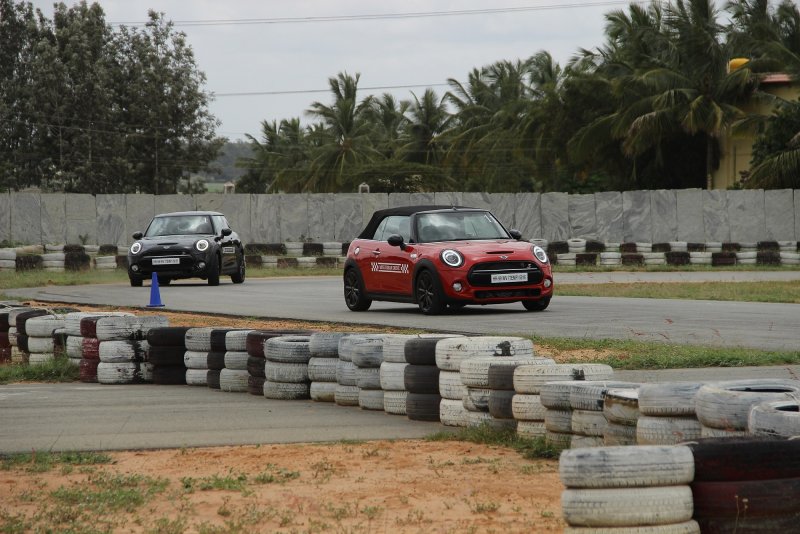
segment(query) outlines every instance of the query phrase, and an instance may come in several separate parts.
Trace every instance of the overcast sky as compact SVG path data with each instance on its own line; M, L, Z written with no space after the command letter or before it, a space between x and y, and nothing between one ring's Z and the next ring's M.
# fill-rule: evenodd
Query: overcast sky
M327 79L342 71L361 74L360 88L415 85L419 87L391 89L361 89L361 96L390 92L405 100L431 86L441 95L448 77L464 81L471 69L502 60L523 59L546 49L563 65L580 47L593 48L603 43L604 14L612 10L627 9L627 3L614 1L560 2L553 0L506 0L498 3L472 0L99 0L108 22L132 25L145 21L148 8L165 13L186 34L200 69L207 75L207 90L216 94L210 111L221 121L218 134L235 140L250 134L260 138L261 121L297 117L308 123L311 119L304 113L313 101L330 102ZM352 16L468 11L473 10L507 10L493 13L352 20ZM321 93L267 94L248 96L224 96L231 93L295 92L321 89ZM343 17L351 20L287 22L274 19ZM34 4L52 19L52 1L34 0ZM229 21L211 25L181 25L185 21ZM269 21L255 24L230 23L255 19Z

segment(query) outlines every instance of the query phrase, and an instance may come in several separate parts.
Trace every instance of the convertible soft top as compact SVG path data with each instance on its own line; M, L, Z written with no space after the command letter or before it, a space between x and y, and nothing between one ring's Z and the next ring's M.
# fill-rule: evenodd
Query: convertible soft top
M374 212L370 220L358 237L360 239L370 239L375 233L378 226L383 219L388 216L409 216L416 213L439 210L472 210L477 209L468 207L447 205L418 205L416 206L404 206L378 210Z

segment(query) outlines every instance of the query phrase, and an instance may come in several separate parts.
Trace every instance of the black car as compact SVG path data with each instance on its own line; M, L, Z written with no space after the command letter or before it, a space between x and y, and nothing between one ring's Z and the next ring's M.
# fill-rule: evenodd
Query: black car
M150 279L153 272L157 273L159 283L165 285L175 279L190 278L206 279L211 287L219 284L220 275L230 275L233 283L242 283L245 279L245 265L244 246L236 233L232 230L223 214L209 211L190 211L159 214L154 217L144 233L138 231L132 235L135 240L128 252L128 273L131 286L141 287L144 279Z

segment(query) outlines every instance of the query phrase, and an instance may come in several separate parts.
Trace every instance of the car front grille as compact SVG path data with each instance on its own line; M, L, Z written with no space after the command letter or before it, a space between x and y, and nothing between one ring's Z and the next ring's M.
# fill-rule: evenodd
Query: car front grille
M509 289L483 290L475 291L475 298L480 299L507 298L513 298L536 297L540 296L541 292L539 288L532 289Z
M474 265L470 270L468 274L468 280L470 284L475 287L502 287L526 285L538 284L543 280L544 274L533 261L503 261L499 262L487 262ZM517 274L520 273L527 273L528 277L527 281L516 282L492 283L491 278L493 274Z

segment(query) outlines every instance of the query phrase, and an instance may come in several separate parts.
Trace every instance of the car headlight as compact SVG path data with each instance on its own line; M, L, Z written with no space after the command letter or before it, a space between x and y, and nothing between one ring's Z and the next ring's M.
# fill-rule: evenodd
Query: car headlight
M195 243L195 246L197 250L202 252L206 251L209 247L209 243L208 240L202 239Z
M142 249L142 245L140 242L136 242L131 245L130 250L131 254L135 255L139 253Z
M450 249L446 249L441 252L441 258L443 262L447 265L451 267L460 267L464 262L464 258L458 251Z
M548 257L546 253L542 248L535 244L532 248L532 252L537 259L543 263L548 263Z

